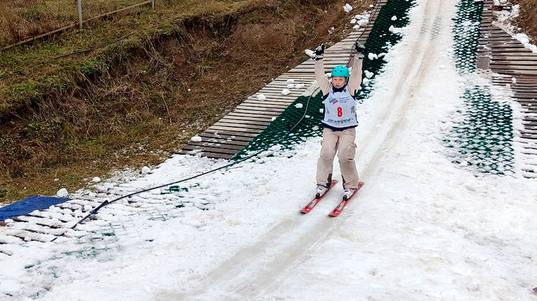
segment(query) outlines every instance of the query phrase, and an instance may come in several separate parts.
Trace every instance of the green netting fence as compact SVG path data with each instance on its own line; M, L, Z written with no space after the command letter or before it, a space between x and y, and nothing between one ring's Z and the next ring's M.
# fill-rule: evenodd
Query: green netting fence
M453 163L463 166L469 166L480 172L501 175L512 173L514 165L514 153L512 145L513 140L512 111L508 104L493 101L491 96L490 87L472 84L468 84L464 94L464 108L457 112L456 118L462 120L454 125L450 132L444 140L445 145L454 151L450 153ZM455 46L454 54L456 66L459 73L464 76L470 76L477 71L477 49L480 32L479 28L484 5L483 1L461 0L458 6L457 15L454 19L454 26L453 30Z
M320 136L322 132L320 120L322 116L322 96L320 92L310 97L300 97L294 102L245 148L234 157L234 159L241 159L253 152L269 148L274 145L279 144L284 148L288 149L310 137ZM363 81L362 88L356 96L359 102L363 102L370 94L376 78L386 63L384 56L389 48L401 40L402 36L392 29L406 26L409 22L409 10L414 4L415 0L389 0L380 10L366 42L366 53L363 65L363 77L368 79ZM304 118L290 134L290 130L300 119L305 113Z

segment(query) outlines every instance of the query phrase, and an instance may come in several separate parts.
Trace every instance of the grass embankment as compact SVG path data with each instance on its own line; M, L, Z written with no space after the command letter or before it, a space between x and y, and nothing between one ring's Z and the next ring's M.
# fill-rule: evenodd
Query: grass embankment
M2 1L0 8L0 48L32 37L41 34L78 22L77 0L12 0L10 1ZM85 20L96 16L102 14L139 3L144 2L140 0L82 0L82 5L83 17Z
M51 194L62 185L71 189L79 188L92 176L104 176L119 168L156 164L188 140L191 136L207 127L271 79L303 60L302 50L327 40L339 40L349 25L350 16L344 15L342 7L345 1L293 1L289 0L197 1L184 0L179 3L162 1L170 9L143 10L133 14L118 16L92 25L84 30L69 32L54 39L16 48L0 54L0 181L0 201L12 201L29 194ZM361 1L354 4L356 13L369 5L372 1ZM329 35L328 30L334 26L339 35Z
M514 3L520 5L520 15L516 21L518 26L527 34L532 37L534 44L537 40L537 0L514 0Z

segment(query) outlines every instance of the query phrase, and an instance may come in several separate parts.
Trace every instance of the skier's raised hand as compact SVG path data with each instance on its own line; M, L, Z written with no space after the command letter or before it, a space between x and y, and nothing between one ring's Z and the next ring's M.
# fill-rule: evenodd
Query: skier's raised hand
M357 55L359 57L364 57L365 50L365 46L358 41L356 41L353 46L353 48L352 50L354 55Z
M315 53L315 59L318 60L323 59L324 56L325 46L324 44L321 44L314 49Z
M325 46L326 45L322 44L313 49L314 50L306 49L305 51L306 55L313 59L318 60L322 59L324 55Z

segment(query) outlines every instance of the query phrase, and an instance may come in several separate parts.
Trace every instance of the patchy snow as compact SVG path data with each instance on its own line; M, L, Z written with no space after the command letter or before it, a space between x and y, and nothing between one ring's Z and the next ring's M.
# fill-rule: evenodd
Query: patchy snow
M62 188L57 191L56 196L63 198L68 197L69 194L67 189L66 188Z
M292 92L288 89L283 89L281 92L282 95L288 95Z
M193 142L202 142L203 138L197 135L190 138L192 139L189 139Z
M520 13L520 7L518 4L512 6L511 10L503 10L494 12L496 19L493 24L501 28L510 34L516 39L522 43L526 48L530 50L534 53L537 53L537 47L526 34L519 32L522 30L514 26L515 22L514 19L518 17ZM505 2L501 4L506 4Z
M267 99L265 95L261 93L259 93L256 95L256 99L260 101L265 101Z
M351 21L351 24L355 24L356 25L352 27L355 29L359 29L357 28L363 27L369 23L369 21L371 14L371 13L367 11L360 14L356 15L355 15Z
M521 42L525 47L535 53L537 53L537 46L533 44L530 41L530 39L526 34L520 33L514 35L514 38Z
M94 177L94 179L93 177L91 181L94 183L98 183L101 182L101 178L99 177Z
M392 25L392 26L389 27L389 30L390 32L399 34L401 33L401 29Z
M467 78L456 73L452 55L451 25L457 0L421 1L412 10L410 26L403 30L403 41L385 55L389 63L375 82L375 89L357 110L360 122L357 132L357 163L361 177L367 184L337 220L325 217L343 191L339 184L307 217L297 213L315 190L315 163L319 155L321 138L310 138L291 151L275 146L261 156L228 169L182 184L176 192L151 191L103 208L96 219L76 229L87 231L89 238L73 231L58 243L38 243L12 239L0 245L0 300L292 300L403 300L407 301L440 300L474 301L537 300L531 291L536 285L537 238L534 230L537 226L537 189L535 183L518 175L503 177L478 174L451 163L441 140L452 125L452 114L464 104L460 97ZM121 195L199 173L227 163L221 160L176 155L154 169L152 173L137 176L127 173L98 185L97 190ZM62 210L57 208L46 213L63 218ZM441 25L438 37L432 35L435 22ZM336 162L333 177L340 179L339 167ZM76 196L85 196L91 192L79 191Z
M343 7L343 8L345 12L346 13L350 13L353 9L353 8L350 4L346 3Z
M295 108L299 109L303 108L303 104L301 103L297 103L296 105L295 103Z
M374 60L378 59L378 55L374 53L370 53L369 52L368 57L370 60Z

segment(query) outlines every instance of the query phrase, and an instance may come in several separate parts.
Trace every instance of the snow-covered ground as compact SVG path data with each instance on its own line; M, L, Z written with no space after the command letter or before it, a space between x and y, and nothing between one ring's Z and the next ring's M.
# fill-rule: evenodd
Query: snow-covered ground
M452 18L455 13L456 0L421 0L411 13L411 24L403 31L404 39L387 55L389 62L370 98L359 109L358 168L366 185L340 217L333 219L326 217L341 193L341 187L337 188L307 216L298 213L314 190L315 165L320 148L320 138L309 139L292 151L246 163L226 171L198 179L180 199L193 205L175 207L172 199L162 200L158 191L144 194L134 200L142 204L140 211L117 203L105 208L98 215L110 225L91 222L85 227L101 227L115 233L108 238L91 242L66 239L59 243L27 244L18 248L12 257L0 255L0 298L8 300L31 298L42 300L410 300L537 300L530 290L537 285L537 218L537 184L518 175L502 177L479 174L451 163L441 140L451 126L451 114L462 106L461 94L468 79L457 74L452 57ZM225 163L203 158L175 156L146 176L120 185L126 189L145 187L166 182ZM210 210L198 209L208 204Z

